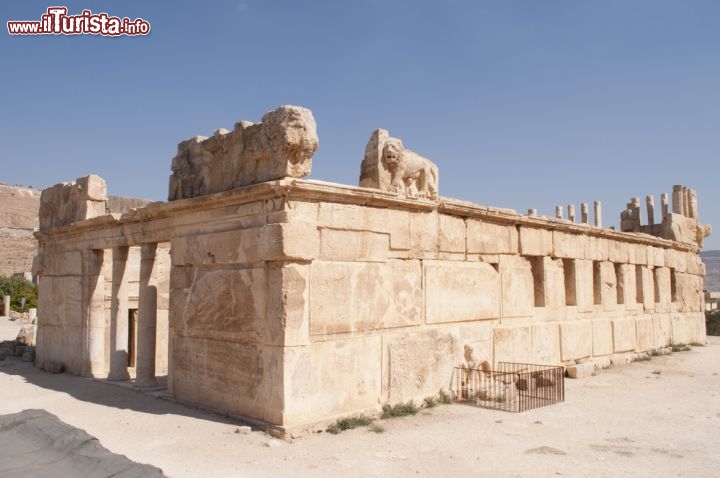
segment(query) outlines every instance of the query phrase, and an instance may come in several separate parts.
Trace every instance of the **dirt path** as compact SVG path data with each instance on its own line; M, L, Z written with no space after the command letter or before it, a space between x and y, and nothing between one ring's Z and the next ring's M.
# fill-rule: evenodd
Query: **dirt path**
M445 406L423 411L416 416L381 422L386 431L380 435L363 428L332 435L325 433L302 438L290 443L278 441L258 431L247 435L236 433L237 425L214 415L112 385L65 374L51 375L18 360L0 361L0 414L15 413L28 408L43 409L98 438L103 446L134 461L159 466L169 477L290 476L479 476L498 477L525 476L612 477L717 476L720 465L720 339L711 337L707 346L600 372L597 376L581 381L566 380L566 403L518 414L490 411L459 405Z

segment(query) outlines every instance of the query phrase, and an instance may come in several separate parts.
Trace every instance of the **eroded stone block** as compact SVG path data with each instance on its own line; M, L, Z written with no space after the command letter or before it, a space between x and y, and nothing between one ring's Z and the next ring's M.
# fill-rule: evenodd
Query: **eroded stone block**
M613 241L604 238L593 236L588 236L587 241L586 258L596 261L608 261L610 256L609 250Z
M496 362L506 362L529 363L531 362L533 350L531 326L496 326L494 329L494 357Z
M637 287L636 268L634 265L624 264L615 264L615 268L617 279L617 299L620 309L631 310L637 310L638 306L637 301Z
M106 211L106 187L103 179L95 175L90 175L78 179L74 182L57 184L44 190L41 195L39 213L39 227L42 232L78 221L104 215Z
M611 355L614 351L612 321L610 320L599 319L592 321L592 355L597 357L598 356Z
M480 220L467 219L467 253L494 254L518 254L518 233L515 225L509 225L497 224Z
M389 209L384 209L355 205L320 202L318 212L318 226L339 229L378 232L390 234L390 249L405 250L410 249L410 218L411 212Z
M557 231L553 231L553 249L555 257L564 258L587 259L588 241L588 237L584 235L573 234Z
M649 267L642 266L640 270L641 276L641 282L637 284L642 287L642 298L643 308L646 312L655 310L655 283L653 271Z
M635 318L637 334L637 340L636 351L643 352L651 350L656 347L654 330L653 325L653 319L650 317L640 317L636 319Z
M173 373L171 377L173 384L173 393L177 399L228 412L232 414L248 416L276 424L283 425L283 417L281 411L284 407L283 388L276 385L283 380L283 349L276 347L265 347L257 344L219 340L211 340L199 337L176 336L173 340Z
M498 273L491 265L483 263L466 263L451 261L425 261L426 307L426 323L438 323L468 321L498 318L500 313L500 277Z
M190 288L189 299L181 319L178 327L185 334L191 334L209 338L257 341L263 343L266 339L266 330L274 325L266 322L267 302L267 280L264 268L254 268L252 269L224 269L198 270Z
M433 258L438 248L438 213L434 212L414 212L410 214L409 221L410 227L409 242L410 256L414 258Z
M309 328L310 300L309 291L310 279L309 281L310 265L287 263L273 263L267 267L268 292L267 313L266 319L268 339L267 343L288 346L308 345L310 338Z
M461 218L440 214L438 228L438 247L440 252L450 252L465 253L466 249L466 232L465 221Z
M318 335L372 330L420 324L422 320L422 275L420 262L412 260L404 261L392 260L385 263L337 263L316 261L311 265L310 306L310 335Z
M673 315L671 319L672 335L672 344L688 344L694 341L695 324L692 322L694 321L687 316L678 314L679 315Z
M670 345L673 340L672 323L670 317L667 315L654 315L653 318L654 345L657 347L664 347Z
M627 243L611 240L613 241L608 241L608 260L613 263L619 263L623 264L629 262L629 251L632 246Z
M285 349L284 364L284 381L285 397L284 420L293 423L308 423L334 415L351 413L377 405L381 395L382 340L381 336L362 337L339 341L314 343L307 347L296 347ZM393 365L399 369L401 366L399 361Z
M653 272L654 284L654 288L655 312L666 313L670 312L671 296L671 276L670 269L663 267L656 267Z
M415 399L437 394L441 388L447 390L451 382L454 367L463 360L463 344L455 328L418 331L383 337L383 347L385 355L383 366L383 384L387 384L383 390L383 394L390 403Z
M569 378L576 379L583 379L592 376L594 369L594 363L590 361L579 364L570 365L566 367L567 374Z
M612 321L613 333L614 351L617 353L635 350L637 341L635 320L631 318L626 319L617 319Z
M535 363L551 365L556 365L561 362L560 351L560 345L559 326L556 324L532 324L531 329L532 353L531 362Z
M265 114L258 125L243 121L237 123L232 133L221 129L210 138L198 136L179 143L177 155L173 158L168 197L170 201L206 195L256 183L289 177L300 178L310 174L312 164L311 159L318 146L316 123L310 110L296 106L285 105Z
M617 278L615 268L613 264L608 262L602 262L597 264L600 268L600 286L602 298L602 302L603 310L608 311L612 311L617 309L618 300L617 285Z
M592 354L593 339L592 338L592 325L591 321L585 320L564 322L560 323L561 347L561 360L568 361L580 359L588 357Z
M676 306L677 312L701 312L703 307L702 304L703 301L702 282L698 276L684 273L674 273L675 281L675 295L672 299Z
M61 253L48 253L43 255L43 276L80 276L83 272L83 256L82 251L69 251Z
M525 256L550 256L553 252L553 235L552 231L544 229L520 226L519 231L519 235L520 253Z
M326 229L320 229L320 260L349 261L358 261L381 262L387 260L389 249L389 235L365 231L353 231Z
M577 300L577 308L578 312L591 312L594 307L594 276L593 261L589 260L575 260L575 281Z
M510 256L504 255L500 257L500 272L502 283L502 313L503 317L529 317L533 315L534 309L534 285L530 262L525 258L518 256Z
M176 265L190 265L255 264L264 261L303 259L311 259L319 256L319 232L314 224L298 222L282 224L274 224L253 228L216 233L191 235L173 239L173 260Z
M566 291L565 282L565 275L563 259L553 259L549 257L543 258L544 266L544 273L545 305L546 309L555 311L555 316L562 316L566 305L566 292L571 292L573 290ZM565 261L572 261L570 258Z

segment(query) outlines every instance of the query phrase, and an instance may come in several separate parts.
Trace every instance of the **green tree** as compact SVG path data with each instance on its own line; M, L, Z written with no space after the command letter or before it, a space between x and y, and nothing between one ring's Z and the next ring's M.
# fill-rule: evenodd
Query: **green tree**
M706 323L707 335L714 336L720 336L720 310L716 310L712 311L706 311Z
M4 276L0 276L0 294L2 298L7 295L11 295L11 309L18 312L22 311L22 298L25 298L25 303L24 312L31 308L37 307L37 289L35 285L21 276L14 276L8 277Z

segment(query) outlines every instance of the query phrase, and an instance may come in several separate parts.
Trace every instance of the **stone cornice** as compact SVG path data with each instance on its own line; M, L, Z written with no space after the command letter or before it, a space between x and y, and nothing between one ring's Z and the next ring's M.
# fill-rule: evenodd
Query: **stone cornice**
M315 180L287 179L266 182L199 197L168 202L155 202L121 215L110 214L76 222L44 232L36 232L35 237L42 242L67 239L94 231L116 227L125 229L159 220L230 206L238 206L256 201L277 198L350 204L381 208L392 208L413 211L436 212L467 218L497 223L592 236L625 242L695 252L694 246L640 233L627 233L553 218L521 215L511 209L484 206L441 196L437 202L419 199L409 199L384 191ZM173 230L168 229L163 240L169 240L173 235ZM156 231L151 241L155 241L163 234Z

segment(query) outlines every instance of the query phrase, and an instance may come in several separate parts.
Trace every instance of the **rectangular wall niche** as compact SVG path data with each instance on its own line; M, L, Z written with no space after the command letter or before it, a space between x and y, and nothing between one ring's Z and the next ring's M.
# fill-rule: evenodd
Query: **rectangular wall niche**
M601 263L594 260L593 265L593 296L595 305L602 305L602 280Z
M643 266L637 264L635 267L636 291L636 303L640 304L644 304L644 299L643 276Z
M530 263L534 286L534 307L545 307L546 304L545 299L545 274L544 257L530 257L529 260Z
M625 278L624 271L622 265L615 263L614 267L616 279L616 288L617 304L625 304Z
M576 280L576 274L575 261L572 259L562 259L564 279L565 297L567 307L568 306L577 306Z

